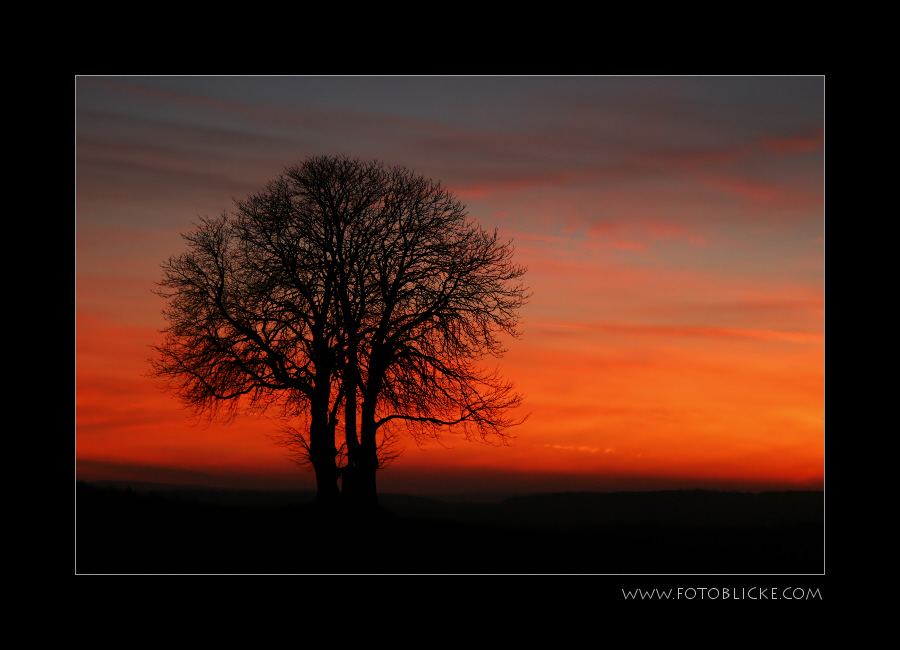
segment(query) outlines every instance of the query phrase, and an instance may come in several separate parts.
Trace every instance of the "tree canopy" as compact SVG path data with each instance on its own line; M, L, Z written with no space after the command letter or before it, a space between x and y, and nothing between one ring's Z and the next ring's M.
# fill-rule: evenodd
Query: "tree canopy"
M523 399L497 371L483 365L486 358L503 356L502 336L518 336L518 311L528 297L522 281L525 268L512 262L514 247L469 218L463 205L441 184L403 168L346 157L312 157L290 168L255 195L236 201L233 214L200 219L194 230L183 235L189 250L164 264L160 295L167 299L165 338L152 362L154 373L200 416L226 419L252 408L303 421L304 427L288 427L290 443L315 472L320 500L336 499L339 476L345 493L362 503L376 502L375 472L398 454L394 444L401 428L419 439L457 430L469 438L506 440L509 428L519 422L509 414Z

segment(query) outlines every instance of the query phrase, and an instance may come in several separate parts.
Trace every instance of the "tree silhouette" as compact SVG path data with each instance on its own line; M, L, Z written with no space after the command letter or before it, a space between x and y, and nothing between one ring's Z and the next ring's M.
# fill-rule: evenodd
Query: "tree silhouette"
M303 416L308 420L308 454L317 478L317 498L325 503L338 497L334 428L341 398L339 388L334 381L340 341L329 318L333 299L333 266L325 259L322 244L328 224L296 216L283 181L270 182L265 192L239 205L234 217L202 218L194 231L183 234L189 251L164 263L160 295L170 301L163 313L168 322L164 343L156 348L152 375L163 379L197 415L230 420L240 411L275 411L284 417ZM266 212L282 219L278 228L253 217L263 198Z
M348 459L361 501L375 502L375 471L380 468L378 430L401 421L415 435L437 435L443 427L460 428L470 437L502 436L514 422L506 413L522 401L510 384L477 364L487 355L502 356L499 333L516 335L517 311L526 298L520 279L525 269L512 263L512 245L500 242L496 232L487 233L467 217L463 205L439 184L402 168L389 169L383 199L374 213L348 224L344 249L335 251L339 260L338 287L349 344L342 360L347 405L346 420ZM361 399L358 439L354 420L357 395ZM293 170L302 179L303 168Z
M517 335L518 311L527 297L520 280L526 269L512 262L513 247L468 218L463 205L438 183L403 168L342 157L315 157L290 168L258 194L236 202L235 216L201 220L197 231L184 235L190 251L164 265L163 295L168 299L166 338L153 369L200 415L232 417L239 409L276 409L285 417L305 416L304 428L286 427L284 440L315 470L320 499L327 501L336 494L336 478L341 473L344 492L364 504L376 504L375 472L395 457L400 425L417 439L455 429L469 438L506 438L508 427L518 423L507 414L523 400L497 372L480 366L486 356L502 356L501 334ZM344 423L340 428L337 415L343 405ZM343 442L338 446L335 431L343 431Z

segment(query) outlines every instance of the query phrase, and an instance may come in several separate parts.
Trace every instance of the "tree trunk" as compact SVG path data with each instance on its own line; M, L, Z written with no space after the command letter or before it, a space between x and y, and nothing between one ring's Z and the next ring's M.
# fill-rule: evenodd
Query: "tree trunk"
M356 487L358 493L355 500L360 507L366 510L378 509L378 502L376 485L377 467L377 459L374 454L367 454L366 458L356 470L357 474Z
M335 447L334 434L334 428L329 425L328 404L327 396L319 396L311 406L310 433L310 459L316 475L317 490L316 503L323 505L335 505L341 495L337 485L338 473L336 462L337 451Z
M345 382L345 438L347 446L347 464L342 473L342 492L345 502L354 503L359 493L357 482L359 476L356 470L360 462L361 451L359 440L357 436L357 395L358 371L355 349L352 342L347 347L353 351L348 353Z
M317 504L330 507L338 503L340 496L340 492L337 486L337 477L334 465L334 460L332 457L330 469L327 462L317 465L314 461L313 465L315 470L317 486L316 502Z
M374 509L378 507L376 484L376 476L379 464L377 454L374 400L368 399L363 402L358 461L356 468L357 481L356 486L358 492L357 501L362 508L369 509Z

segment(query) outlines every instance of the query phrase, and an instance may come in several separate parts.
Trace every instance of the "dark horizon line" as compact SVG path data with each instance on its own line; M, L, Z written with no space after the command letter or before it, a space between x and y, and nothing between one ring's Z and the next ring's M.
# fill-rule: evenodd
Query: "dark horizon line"
M536 492L532 493L516 492L486 492L482 490L474 490L466 492L430 493L411 493L387 491L379 492L380 495L429 498L440 498L473 495L489 496L493 495L514 496L537 496L559 494L598 494L684 492L713 492L751 494L794 492L812 492L825 493L823 488L805 487L770 489L754 491L724 488L688 487L635 490L569 490L554 492ZM195 483L168 483L122 479L87 480L76 477L76 483L104 487L108 486L122 488L130 487L136 491L161 489L170 490L205 490L225 492L260 492L309 494L311 498L315 497L316 491L314 487L280 488L269 488L221 487Z
M824 491L824 477L795 482L772 480L689 478L670 476L603 475L559 472L525 472L510 470L480 470L456 469L448 471L398 469L386 469L379 477L378 493L445 497L470 494L506 496L574 492L648 492L678 490L735 491L754 493L780 491ZM298 469L293 477L287 472L271 475L249 473L223 474L167 467L98 461L76 460L75 479L83 482L152 483L179 488L200 488L278 492L293 491L315 491L314 477Z

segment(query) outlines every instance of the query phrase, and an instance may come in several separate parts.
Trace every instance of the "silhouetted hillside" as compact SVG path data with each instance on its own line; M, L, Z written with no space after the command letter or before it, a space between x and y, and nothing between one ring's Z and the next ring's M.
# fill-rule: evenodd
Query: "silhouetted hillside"
M592 524L655 524L683 526L750 526L824 522L824 495L820 492L765 492L760 494L701 490L681 491L546 494L510 498L503 503L502 521L511 523L574 526Z
M820 492L743 493L698 491L550 494L511 498L501 503L452 503L405 495L380 495L382 510L361 520L358 514L318 510L309 493L235 491L143 485L135 489L77 484L76 572L83 573L591 573L603 574L734 573L822 573L824 568L824 495ZM361 537L378 541L376 545L358 543ZM377 549L367 555L360 548Z
M315 491L287 490L258 490L213 488L200 485L177 485L161 483L125 481L99 481L89 484L97 487L127 489L143 494L151 493L172 498L214 504L270 507L314 502L316 495Z

